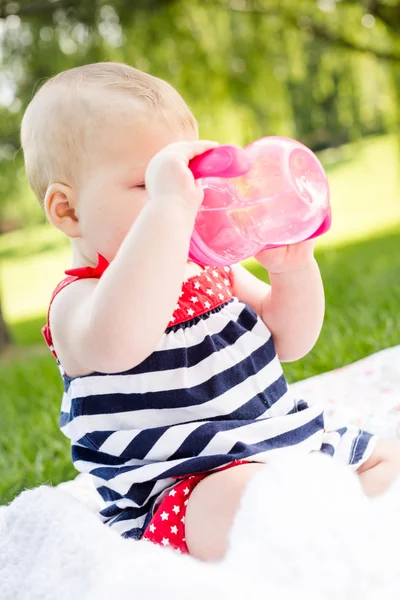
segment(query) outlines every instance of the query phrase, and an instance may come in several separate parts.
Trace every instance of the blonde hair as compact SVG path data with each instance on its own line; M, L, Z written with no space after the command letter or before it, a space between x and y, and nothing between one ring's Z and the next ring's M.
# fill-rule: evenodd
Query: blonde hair
M197 132L197 123L190 110L180 95L171 85L164 81L125 64L109 62L100 62L71 69L60 73L49 80L39 89L26 109L21 126L21 143L24 153L26 173L31 187L42 205L49 185L55 182L71 183L76 182L76 177L84 144L84 133L93 112L93 101L96 102L96 96L91 95L90 101L85 93L89 89L100 92L105 90L128 95L142 101L147 106L158 111L172 127L176 126L184 130Z

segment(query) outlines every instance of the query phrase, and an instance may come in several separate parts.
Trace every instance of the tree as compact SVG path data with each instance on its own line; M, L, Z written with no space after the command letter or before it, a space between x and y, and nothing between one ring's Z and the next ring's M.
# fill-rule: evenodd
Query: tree
M5 322L3 316L1 308L1 303L0 306L0 354L2 353L11 342L11 339Z

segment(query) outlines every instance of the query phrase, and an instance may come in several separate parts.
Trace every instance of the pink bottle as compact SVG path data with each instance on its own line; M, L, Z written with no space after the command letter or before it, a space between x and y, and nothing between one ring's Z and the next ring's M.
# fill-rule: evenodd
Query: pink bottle
M328 181L322 166L316 156L304 145L292 139L281 137L266 137L252 143L243 149L236 146L224 145L208 151L192 160L189 165L195 177L201 180L204 191L204 199L197 216L190 247L190 258L196 262L204 265L223 266L238 262L256 254L265 248L295 243L323 234L330 228L331 216Z

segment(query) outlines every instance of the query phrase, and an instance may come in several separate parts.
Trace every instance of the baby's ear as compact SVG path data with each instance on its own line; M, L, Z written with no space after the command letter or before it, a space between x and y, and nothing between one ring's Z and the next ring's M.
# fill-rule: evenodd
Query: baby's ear
M80 237L79 224L75 209L76 207L76 196L73 188L68 185L60 183L54 183L49 186L46 193L44 201L44 208L48 219L56 228L60 230L66 235L71 238L75 238Z

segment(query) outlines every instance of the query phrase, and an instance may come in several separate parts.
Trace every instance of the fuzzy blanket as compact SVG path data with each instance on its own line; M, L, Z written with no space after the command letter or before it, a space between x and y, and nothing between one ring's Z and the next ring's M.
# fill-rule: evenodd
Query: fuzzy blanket
M285 456L272 460L253 479L245 493L231 533L230 547L225 559L217 564L206 564L149 543L122 539L114 532L103 526L95 514L97 499L89 482L84 477L55 488L45 486L24 492L7 507L0 508L0 600L105 600L109 598L151 600L158 598L168 600L229 598L233 600L259 598L278 600L359 600L397 600L400 596L400 561L398 557L398 542L400 538L400 481L385 495L373 501L364 496L355 475L328 457L315 454L300 458L289 451ZM392 363L392 371L400 375L400 347L368 358L379 365ZM383 428L385 419L379 416L380 397L376 395L376 429ZM400 402L400 386L393 388L393 404L389 412ZM331 393L333 383L325 380L323 388ZM390 431L395 432L397 426L388 417ZM368 411L359 418L362 424L369 415ZM315 378L313 390L322 379ZM310 381L297 386L308 386ZM382 379L379 386L387 385Z

